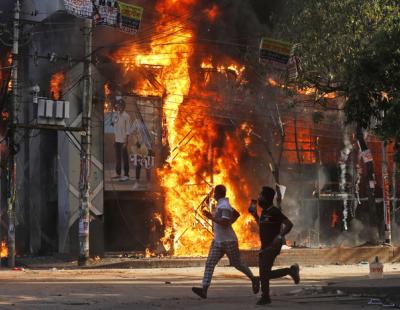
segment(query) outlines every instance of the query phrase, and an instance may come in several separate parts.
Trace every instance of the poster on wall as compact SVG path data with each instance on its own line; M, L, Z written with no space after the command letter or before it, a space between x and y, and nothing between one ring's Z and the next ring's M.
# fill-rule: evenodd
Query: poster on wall
M157 189L157 182L155 170L161 165L162 130L161 126L162 114L161 108L162 102L160 98L150 97L123 96L116 101L112 109L104 114L104 178L106 191L152 191Z

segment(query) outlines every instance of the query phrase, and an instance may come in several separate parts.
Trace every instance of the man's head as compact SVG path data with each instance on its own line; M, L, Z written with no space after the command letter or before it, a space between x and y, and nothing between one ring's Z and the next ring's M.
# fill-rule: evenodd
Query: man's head
M221 185L217 185L214 190L214 199L218 201L220 199L225 197L226 195L226 188L225 186L220 184Z
M119 112L123 112L125 109L125 103L121 98L117 103L117 108Z
M272 204L273 206L273 202L275 195L275 190L272 188L267 186L263 186L258 198L258 203L262 208L271 206Z

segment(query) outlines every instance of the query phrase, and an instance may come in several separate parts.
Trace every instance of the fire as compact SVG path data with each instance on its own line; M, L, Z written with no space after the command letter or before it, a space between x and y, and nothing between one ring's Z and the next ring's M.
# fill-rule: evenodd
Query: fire
M145 257L148 258L157 256L151 249L147 248L145 250Z
M7 245L5 241L2 241L0 245L0 258L4 258L8 257L8 249Z
M210 22L214 22L219 14L218 8L216 4L212 4L214 5L210 8L204 10L204 14L205 13L207 17Z
M213 63L213 58L211 57L207 57L202 61L201 65L200 65L202 69L207 70L213 71L214 70L218 72L226 75L229 71L235 74L237 82L238 81L242 80L242 75L245 70L245 66L240 65L231 60L227 60L226 63L215 66ZM206 79L209 80L210 76L206 74Z
M63 72L56 72L58 73L53 74L51 78L50 85L50 91L54 100L59 100L61 95L61 91L63 82L64 82L65 76Z
M310 87L296 88L292 86L287 86L288 89L295 90L298 95L311 96L315 96L318 92L316 88L314 87ZM287 87L283 84L278 82L272 78L268 77L266 82L268 86L279 88L284 88ZM338 97L338 94L335 92L329 92L327 93L319 94L320 98L330 99L334 99Z
M338 222L339 218L338 214L337 214L336 210L334 210L331 216L331 228L335 228Z
M107 83L103 85L104 97L104 110L105 112L109 111L113 111L112 110L110 99L111 91L110 87L108 83Z
M243 129L239 128L235 131L223 132L211 115L210 109L215 105L223 105L223 101L215 100L220 95L210 90L203 89L190 77L199 72L198 67L191 68L191 57L195 53L193 43L196 34L190 23L183 19L171 19L171 16L189 16L196 7L196 0L177 1L173 0L160 0L155 8L160 17L155 28L155 33L147 50L143 50L143 45L134 43L115 52L112 56L116 62L122 65L127 76L141 70L151 70L157 83L149 83L144 79L134 82L133 91L141 96L152 95L164 96L163 110L169 147L171 151L171 155L164 167L158 170L158 177L165 191L165 204L166 212L163 223L165 226L164 237L160 238L166 250L175 255L203 255L207 253L213 233L199 218L201 203L216 184L224 184L227 188L227 195L232 205L242 214L234 225L242 248L251 248L258 247L258 237L255 224L246 210L250 197L248 184L239 169L240 151L249 141L243 143ZM213 63L213 57L204 57L200 67L221 74L233 73L237 80L243 75L245 67L233 61L222 63ZM159 84L159 88L153 86Z
M306 123L300 122L297 126L297 144L298 150L301 155L300 159L302 163L307 164L312 164L316 162L316 141L312 134L312 129L304 127ZM286 133L286 137L284 145L285 151L284 155L286 159L289 163L297 163L299 159L296 152L296 140L295 129L288 127L289 130Z
M282 85L278 84L278 82L272 78L270 76L267 80L267 82L270 86L275 87L282 87Z
M154 214L154 219L158 221L160 225L163 225L163 222L161 213L157 212Z

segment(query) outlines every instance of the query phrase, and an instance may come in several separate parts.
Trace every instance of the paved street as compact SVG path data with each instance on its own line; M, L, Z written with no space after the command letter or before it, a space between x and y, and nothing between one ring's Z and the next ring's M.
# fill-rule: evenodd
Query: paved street
M190 287L199 284L202 276L202 268L102 270L24 270L20 271L0 270L0 309L225 309L259 309L261 306L255 306L256 298L251 292L250 283L239 273L231 267L218 267L207 300L201 300L192 294ZM382 309L381 306L367 306L369 298L344 294L340 292L322 292L321 288L330 282L347 283L356 286L367 281L368 265L355 265L353 266L327 266L307 267L302 269L302 285L295 286L289 278L273 282L273 305L268 307L279 309L323 309ZM376 286L389 283L400 285L400 264L385 264L386 279L370 282Z

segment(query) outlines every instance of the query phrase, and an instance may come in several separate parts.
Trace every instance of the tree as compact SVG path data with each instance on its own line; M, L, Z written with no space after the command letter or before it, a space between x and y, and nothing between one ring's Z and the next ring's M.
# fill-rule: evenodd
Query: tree
M400 60L398 47L396 45L399 41L400 8L396 0L303 0L286 0L285 11L280 20L275 34L281 38L301 45L296 53L301 59L302 69L297 83L298 87L314 87L316 91L316 103L325 104L324 94L334 92L346 99L344 109L347 121L355 123L357 136L362 151L368 152L368 148L364 138L363 130L375 130L384 140L395 140L398 147L400 135L399 114L399 105L398 80ZM373 161L366 162L369 181L368 201L370 222L370 226L376 226L376 207L375 209ZM375 238L371 234L371 242Z

